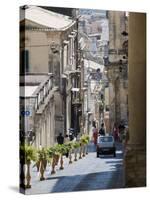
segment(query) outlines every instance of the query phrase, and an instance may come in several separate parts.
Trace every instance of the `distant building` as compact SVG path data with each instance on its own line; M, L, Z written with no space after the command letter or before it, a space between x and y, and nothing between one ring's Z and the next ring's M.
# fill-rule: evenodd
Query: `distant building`
M99 10L79 9L79 12L81 16L79 22L79 32L82 32L88 36L91 41L88 50L93 57L95 59L92 61L95 61L102 64L104 63L104 57L108 57L108 43L109 37L107 13L106 11ZM90 57L89 55L89 59L92 60L91 55ZM88 58L87 55L86 58Z

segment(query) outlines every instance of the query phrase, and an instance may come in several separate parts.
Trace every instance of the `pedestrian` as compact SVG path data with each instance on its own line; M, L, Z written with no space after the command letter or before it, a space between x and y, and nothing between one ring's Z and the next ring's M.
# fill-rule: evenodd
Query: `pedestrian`
M63 144L64 142L64 136L63 138L62 133L59 133L59 136L57 138L57 143L59 144Z
M120 142L123 142L124 138L125 131L125 127L123 122L121 122L118 128L119 130L119 136Z
M129 133L129 128L127 126L126 131L125 144L124 145L126 150L128 142L130 138Z
M70 131L69 136L70 141L73 141L74 137L72 131L71 133Z
M98 131L96 127L97 126L93 127L93 140L95 145L97 145Z
M115 141L119 141L119 131L118 127L116 123L114 123L113 132L113 134Z
M99 131L99 134L103 136L105 136L105 132L104 123L103 124L102 122L101 127Z
M70 141L73 141L75 135L74 131L75 132L74 128L70 128L69 131L69 137Z
M67 133L64 139L64 143L68 143L70 140L68 135Z

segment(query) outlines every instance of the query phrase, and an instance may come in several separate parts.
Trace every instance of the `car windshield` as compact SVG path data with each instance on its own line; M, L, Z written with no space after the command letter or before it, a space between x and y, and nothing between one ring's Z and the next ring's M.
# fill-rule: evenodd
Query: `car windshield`
M112 142L113 141L113 137L107 136L109 137L100 137L99 140L101 142Z

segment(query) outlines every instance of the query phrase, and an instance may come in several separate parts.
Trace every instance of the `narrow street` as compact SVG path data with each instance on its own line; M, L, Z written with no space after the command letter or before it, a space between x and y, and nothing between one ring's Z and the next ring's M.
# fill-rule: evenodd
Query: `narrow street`
M68 164L68 159L65 159L64 164L64 170L57 169L55 175L50 175L50 166L48 166L45 173L46 181L40 181L37 173L36 168L32 168L32 188L27 190L26 189L26 194L38 194L42 193L61 192L81 191L92 190L102 189L121 188L124 186L123 179L124 181L123 174L123 159L122 148L121 144L117 144L117 155L114 159L112 155L99 156L101 158L96 158L95 148L92 143L89 146L89 154L85 157L71 164Z

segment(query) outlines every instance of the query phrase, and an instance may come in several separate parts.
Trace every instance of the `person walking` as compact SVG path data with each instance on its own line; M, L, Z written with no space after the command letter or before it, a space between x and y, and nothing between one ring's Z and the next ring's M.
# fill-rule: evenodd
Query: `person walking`
M97 145L98 131L95 125L93 128L93 141L95 145Z
M103 124L102 122L101 127L99 131L99 134L103 136L105 136L105 132L104 123Z
M113 134L115 141L119 141L119 129L116 123L114 123L113 132Z
M125 131L125 127L123 122L121 122L118 128L119 134L120 143L121 142L123 142Z
M64 136L63 138L62 133L59 133L59 136L57 138L57 143L59 144L63 144L64 142Z
M68 143L70 140L68 135L67 133L64 139L64 143Z

